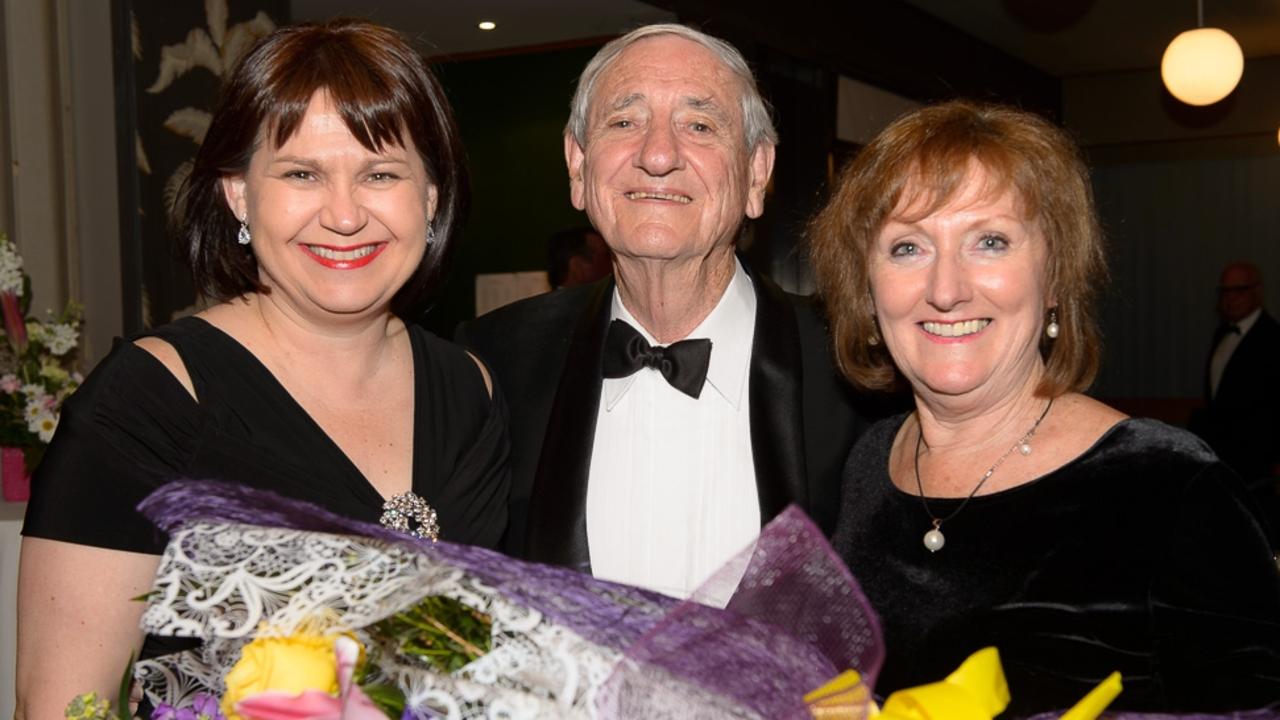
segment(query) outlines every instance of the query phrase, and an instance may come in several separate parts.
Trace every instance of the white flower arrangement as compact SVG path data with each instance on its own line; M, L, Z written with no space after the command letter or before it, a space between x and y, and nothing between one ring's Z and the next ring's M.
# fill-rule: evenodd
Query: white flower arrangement
M19 297L23 295L24 281L23 260L11 243L6 238L0 244L0 293L11 293Z
M30 281L23 269L22 257L10 241L0 233L0 307L3 311L3 339L0 343L0 445L24 449L29 467L34 467L56 431L63 402L84 380L72 365L80 337L80 307L73 301L57 316L50 310L45 320L39 321L26 316L30 303Z

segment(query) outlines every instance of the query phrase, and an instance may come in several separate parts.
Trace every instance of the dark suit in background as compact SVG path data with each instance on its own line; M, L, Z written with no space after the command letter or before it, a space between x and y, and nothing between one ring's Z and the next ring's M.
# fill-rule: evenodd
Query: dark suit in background
M474 351L487 363L510 406L511 466L510 523L504 549L514 556L590 571L586 527L587 484L603 378L603 352L613 293L612 279L584 287L557 291L505 306L459 328L457 340ZM757 305L749 378L750 430L762 519L765 523L790 503L800 504L829 535L838 509L841 465L864 423L855 411L852 391L834 370L825 329L809 300L785 293L767 279L752 273Z
M1273 467L1280 462L1280 324L1264 310L1232 354L1223 371L1216 394L1210 397L1208 372L1206 368L1204 389L1206 409L1203 415L1204 437L1222 459L1248 481L1269 475Z
M1213 448L1216 454L1242 477L1262 506L1273 548L1280 548L1280 503L1273 469L1280 463L1280 324L1264 310L1242 338L1224 368L1216 393L1211 393L1209 365L1221 336L1221 329L1210 346L1204 381L1205 407L1193 417L1191 428Z

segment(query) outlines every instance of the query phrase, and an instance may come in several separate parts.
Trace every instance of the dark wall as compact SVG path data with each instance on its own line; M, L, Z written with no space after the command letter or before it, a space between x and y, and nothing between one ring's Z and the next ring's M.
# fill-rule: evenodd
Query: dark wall
M584 214L571 207L563 152L562 135L577 77L599 47L592 46L438 64L435 68L454 107L469 159L472 178L472 208L465 232L437 304L427 316L426 325L448 338L458 322L474 317L475 276L480 273L543 270L547 237L559 229L587 222Z

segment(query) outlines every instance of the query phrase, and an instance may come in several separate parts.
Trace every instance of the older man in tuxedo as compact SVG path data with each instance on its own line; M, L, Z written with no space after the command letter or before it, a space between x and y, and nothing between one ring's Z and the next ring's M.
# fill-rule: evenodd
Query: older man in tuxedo
M613 253L615 279L520 301L462 326L458 338L486 359L511 408L513 484L507 550L517 556L575 567L605 578L684 597L759 532L760 526L790 503L799 503L829 532L838 503L839 470L860 425L848 390L833 373L824 327L807 301L782 292L766 278L749 270L734 252L744 219L762 215L777 136L748 66L733 46L682 25L643 26L603 47L580 77L564 139L572 204L587 213Z

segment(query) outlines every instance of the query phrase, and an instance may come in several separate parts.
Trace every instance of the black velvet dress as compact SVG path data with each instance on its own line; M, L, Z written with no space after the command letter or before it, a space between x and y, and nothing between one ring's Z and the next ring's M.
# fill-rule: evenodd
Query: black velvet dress
M1005 718L1069 707L1111 671L1121 671L1125 688L1111 709L1187 711L1256 708L1280 701L1280 576L1241 482L1194 436L1153 420L1130 419L1116 425L1085 453L1057 470L1022 486L976 498L945 525L946 547L933 554L921 541L931 524L918 496L900 491L889 478L889 452L905 415L876 423L859 441L846 464L841 515L833 542L880 616L888 651L876 695L942 679L972 652L991 644L999 649L1013 700ZM960 499L930 499L930 511L943 518L957 507Z

